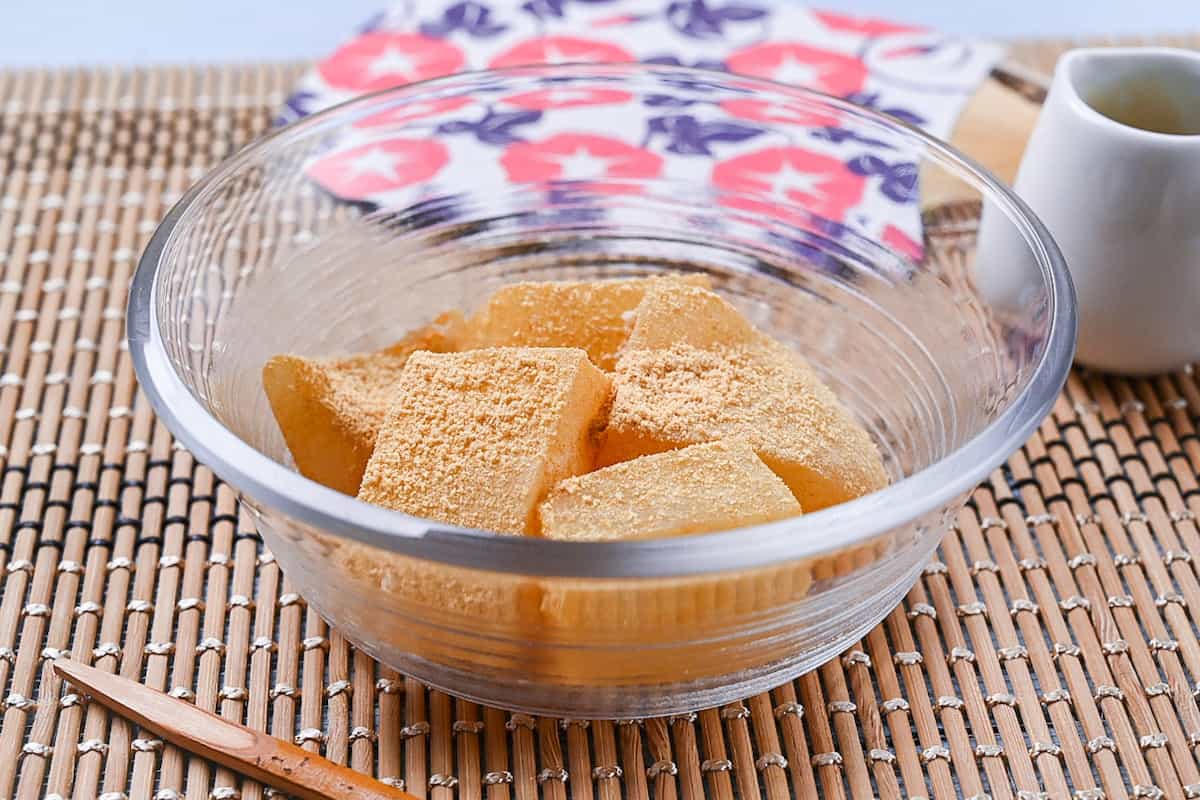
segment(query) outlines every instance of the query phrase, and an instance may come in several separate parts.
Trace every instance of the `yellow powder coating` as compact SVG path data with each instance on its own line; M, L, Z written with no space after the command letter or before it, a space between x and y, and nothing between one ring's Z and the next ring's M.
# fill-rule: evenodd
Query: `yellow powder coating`
M758 524L801 514L801 508L785 484L756 456L754 450L744 442L713 442L635 459L559 482L539 508L544 538L580 541L599 541L667 537L723 530Z
M679 344L705 349L751 345L770 340L758 330L729 303L706 286L664 285L653 286L631 316L633 324L624 350L646 350L666 348Z
M888 479L871 438L797 354L756 331L727 302L707 290L690 287L666 287L649 293L636 312L635 328L621 355L613 379L616 392L597 463L605 465L702 442L733 438L747 440L767 465L785 481L806 511L816 511L884 487Z
M276 355L263 368L263 386L287 445L300 472L319 483L351 495L357 493L366 464L387 411L391 393L410 355L417 350L448 351L458 349L463 336L464 318L458 311L441 314L431 325L415 331L382 351L334 359L312 359L291 355Z
M453 354L415 353L409 360L396 387L394 400L364 474L358 498L372 503L443 522L511 534L538 534L536 507L549 488L563 478L587 472L594 467L594 436L610 397L610 379L589 362L584 350L568 348L490 348Z
M493 294L484 308L470 320L475 346L579 347L585 350L592 362L603 370L611 371L615 364L617 352L630 333L630 315L650 288L661 285L709 286L708 277L701 275L669 275L649 278L587 282L529 282L505 286Z
M706 643L660 651L665 643L705 639L739 618L803 598L813 581L812 564L805 562L749 572L669 579L601 581L542 579L539 620L547 638L580 646L558 648L541 667L548 681L571 684L639 682L685 671L692 675L719 674L737 665L739 648L714 648ZM742 442L713 442L635 459L560 482L541 506L543 537L573 541L654 538L707 532L761 523L800 514L801 508L784 483ZM599 651L588 644L615 638L648 646Z

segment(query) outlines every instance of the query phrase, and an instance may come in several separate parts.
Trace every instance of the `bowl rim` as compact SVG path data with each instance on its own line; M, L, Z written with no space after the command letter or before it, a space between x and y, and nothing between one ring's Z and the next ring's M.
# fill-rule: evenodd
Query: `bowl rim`
M129 348L141 388L168 429L194 456L247 498L325 532L398 553L458 567L510 574L609 579L673 577L752 569L810 557L851 546L911 522L966 495L1024 443L1051 410L1067 378L1073 358L1077 325L1074 290L1064 259L1048 230L1023 200L972 158L916 127L842 99L813 90L720 71L640 63L621 64L563 64L465 72L370 93L330 107L263 136L217 166L186 191L161 221L142 255L131 284L126 323ZM879 491L834 507L775 522L677 538L612 542L569 542L503 535L449 525L370 505L312 481L246 443L207 410L172 368L162 340L155 299L158 271L164 252L189 209L236 169L271 148L322 129L347 124L356 110L464 80L542 74L548 71L580 79L599 74L656 78L671 76L725 82L818 102L917 140L928 157L980 191L986 204L1004 213L1032 251L1048 289L1050 308L1046 345L1025 386L996 419L943 458Z

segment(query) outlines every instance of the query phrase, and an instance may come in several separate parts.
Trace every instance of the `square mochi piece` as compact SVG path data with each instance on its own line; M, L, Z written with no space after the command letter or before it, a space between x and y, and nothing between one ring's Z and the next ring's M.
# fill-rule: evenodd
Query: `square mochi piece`
M595 541L671 537L754 525L800 514L802 509L784 482L757 457L753 449L744 442L712 442L638 458L559 482L540 507L543 538L580 541Z
M263 367L263 385L275 417L298 470L307 477L346 494L356 495L379 428L385 417L393 389L410 355L417 350L443 352L458 349L463 335L464 318L456 311L440 315L433 323L410 334L384 350L341 358L315 359L283 354L271 358Z
M576 347L585 350L593 363L605 371L611 371L615 365L617 352L630 333L630 314L642 300L647 290L655 286L680 284L698 286L709 286L708 277L703 275L667 275L645 278L605 280L586 282L525 282L502 287L491 296L483 309L470 320L475 346Z
M708 287L675 284L652 286L631 315L631 330L624 346L624 350L650 350L668 348L678 344L704 349L725 348L755 345L772 341L756 328L726 300Z
M597 463L605 465L702 442L724 439L746 440L766 464L785 482L808 513L881 489L888 481L878 452L869 435L796 353L763 335L717 294L699 287L671 286L650 291L636 310L634 328L614 370L614 401Z
M590 471L594 464L594 437L610 398L610 379L590 363L584 350L569 348L491 348L451 354L415 353L408 361L363 477L359 499L441 522L511 534L537 535L537 504L560 479Z

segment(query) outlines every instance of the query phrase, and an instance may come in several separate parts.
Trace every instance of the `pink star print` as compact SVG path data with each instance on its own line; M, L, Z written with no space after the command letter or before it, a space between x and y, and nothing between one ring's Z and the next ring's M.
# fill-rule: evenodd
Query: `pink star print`
M394 138L370 142L323 157L309 169L310 175L339 196L359 198L399 188L430 179L442 169L449 160L447 149L437 141Z
M443 40L417 34L377 32L365 34L343 46L318 66L321 77L333 87L356 92L373 91L454 73L464 65L464 54L455 46Z

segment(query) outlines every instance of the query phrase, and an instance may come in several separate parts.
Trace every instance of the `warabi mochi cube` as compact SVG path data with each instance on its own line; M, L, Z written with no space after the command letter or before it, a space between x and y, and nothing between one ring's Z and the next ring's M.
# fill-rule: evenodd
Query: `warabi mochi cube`
M755 525L800 514L802 509L782 480L771 471L744 441L718 441L638 458L559 482L540 507L543 538L580 541L597 541L669 537Z
M868 434L797 354L758 331L729 304L708 289L672 285L651 291L635 311L635 326L614 370L614 401L597 463L606 465L653 453L718 439L745 439L765 463L784 480L806 511L815 511L882 488L888 482L879 454Z
M547 637L577 646L560 647L552 654L551 681L571 684L612 683L675 679L682 672L695 676L724 673L743 650L737 646L715 647L705 639L735 620L800 599L808 592L813 579L811 562L775 564L760 570L660 579L542 579L540 618ZM721 440L639 458L561 481L540 507L544 538L576 541L610 541L700 533L768 522L801 513L801 507L783 482L761 462L747 443ZM604 651L593 644L615 638L646 646Z
M415 331L384 350L341 358L312 359L293 355L276 355L263 366L263 383L271 408L300 473L326 486L351 495L358 491L363 471L373 449L378 429L386 415L391 393L410 355L419 349L440 352L456 350L462 341L465 320L457 310L440 315L433 323Z
M450 354L416 353L409 360L396 387L394 400L364 474L358 498L386 507L448 523L512 534L538 534L536 507L549 488L564 478L591 470L594 464L594 437L610 399L610 379L590 363L584 350L569 348L490 348Z
M541 594L537 582L525 576L465 568L406 556L342 538L326 537L331 546L327 560L360 596L371 596L374 602L343 610L343 616L355 616L353 623L364 636L389 648L462 669L502 668L515 662L534 664L528 643L536 628ZM481 653L476 638L479 634L496 638L493 647Z
M738 310L707 286L663 285L651 288L632 314L632 326L624 350L642 350L667 348L679 344L704 349L725 348L758 345L771 340L753 326Z
M746 619L796 602L807 595L814 581L812 561L781 563L751 570L649 579L613 579L541 578L540 620L544 638L560 643L545 669L553 673L549 681L568 684L641 685L652 682L677 680L680 673L698 678L750 667L771 650L771 643L757 631L713 642L713 637L725 637L734 625L745 625ZM628 647L600 649L596 642L628 642ZM783 658L791 654L782 649L769 657Z
M668 349L625 351L614 375L614 401L598 462L612 464L642 455L724 438L742 438L749 442L764 462L784 480L806 510L818 510L882 488L888 482L880 458L867 433L858 426L827 389L782 346L758 346L710 350L680 344Z
M525 282L502 287L492 295L483 309L469 321L476 347L515 346L540 347L577 347L586 351L591 361L603 370L611 371L615 364L617 352L630 333L630 315L650 288L663 285L709 286L708 277L701 275L666 275L645 278L568 282Z

